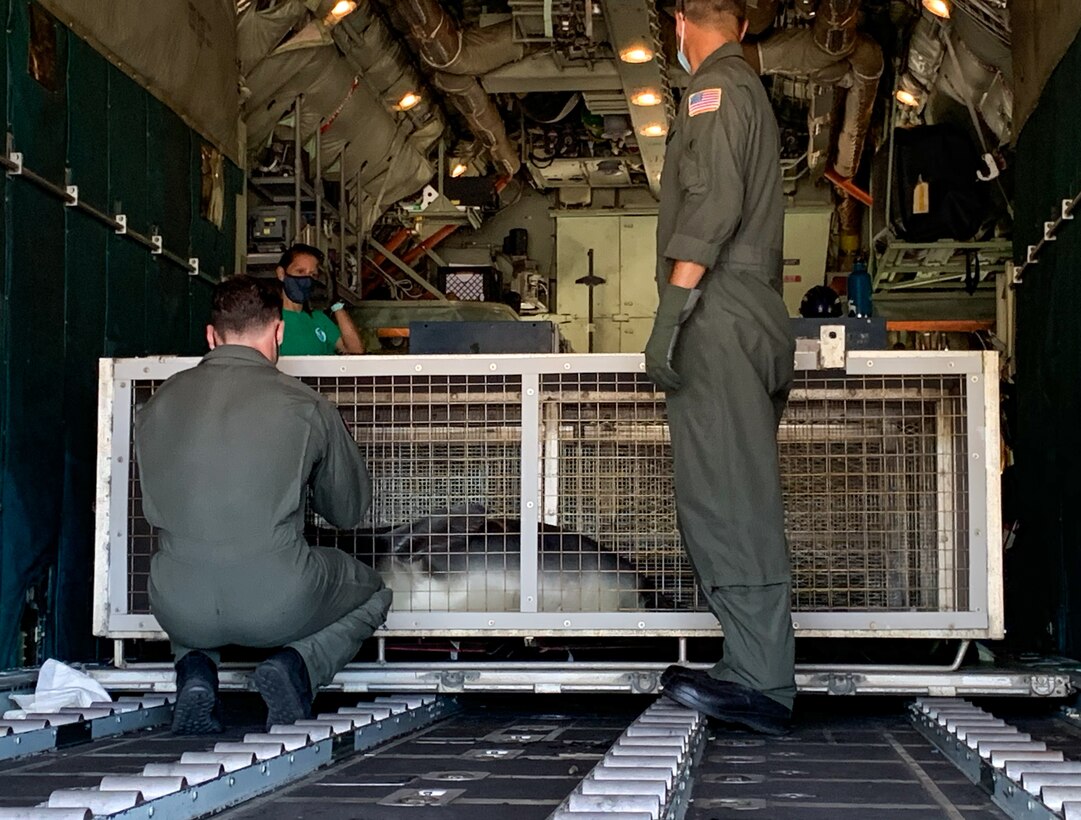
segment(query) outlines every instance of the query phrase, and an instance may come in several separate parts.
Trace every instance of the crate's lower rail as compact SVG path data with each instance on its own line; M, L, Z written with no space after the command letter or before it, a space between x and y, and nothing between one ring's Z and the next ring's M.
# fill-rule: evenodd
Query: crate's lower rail
M561 693L610 693L658 694L659 679L666 663L520 662L441 662L433 663L351 663L335 677L329 689L347 692L414 692L433 693L496 692ZM841 667L829 672L809 671L796 666L796 689L804 694L954 696L1005 696L1065 698L1074 691L1070 669L1051 667L979 667L949 671L905 670L900 667L878 672L857 667L847 672ZM174 689L173 665L160 664L129 664L122 668L94 667L85 670L108 690L166 692ZM225 664L220 669L221 686L226 689L248 689L251 667Z

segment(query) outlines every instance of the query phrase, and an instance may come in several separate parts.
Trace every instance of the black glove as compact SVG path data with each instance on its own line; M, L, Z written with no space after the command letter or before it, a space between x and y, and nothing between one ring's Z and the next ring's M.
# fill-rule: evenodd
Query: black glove
M647 376L661 389L668 392L678 391L682 383L680 376L672 367L672 358L682 325L691 314L701 295L701 291L668 284L662 292L652 332L644 351Z

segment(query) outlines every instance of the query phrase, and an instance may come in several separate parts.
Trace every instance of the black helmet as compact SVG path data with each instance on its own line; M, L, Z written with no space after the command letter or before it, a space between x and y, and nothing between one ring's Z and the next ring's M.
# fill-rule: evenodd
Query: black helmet
M841 316L842 310L838 295L832 288L824 285L818 285L809 289L804 296L800 308L800 314L805 318L828 318Z

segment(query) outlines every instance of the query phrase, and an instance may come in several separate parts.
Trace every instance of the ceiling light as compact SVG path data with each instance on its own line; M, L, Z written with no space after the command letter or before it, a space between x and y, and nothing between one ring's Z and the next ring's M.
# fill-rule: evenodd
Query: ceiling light
M644 89L634 93L631 98L631 102L635 105L645 107L659 105L662 101L661 95L657 92L651 89Z
M453 178L458 178L465 174L469 167L463 161L457 161L450 170L450 176Z
M934 15L941 18L948 19L951 13L951 7L950 0L922 0L923 7Z
M633 64L639 64L648 62L653 59L653 54L652 50L644 46L634 46L620 51L620 59L625 62Z
M334 23L338 22L356 10L357 6L356 0L338 0L332 8L328 15L328 20Z
M903 88L899 88L895 93L895 97L898 102L905 106L912 107L920 107L920 98L913 92Z
M918 110L924 105L927 96L926 92L918 82L910 75L906 73L900 77L894 92L895 100L904 107Z
M421 97L416 93L412 91L409 91L402 96L397 105L398 110L407 111L413 108L421 102Z
M648 137L659 137L663 136L667 133L667 129L666 125L659 123L653 123L647 125L640 129L639 133L643 136Z

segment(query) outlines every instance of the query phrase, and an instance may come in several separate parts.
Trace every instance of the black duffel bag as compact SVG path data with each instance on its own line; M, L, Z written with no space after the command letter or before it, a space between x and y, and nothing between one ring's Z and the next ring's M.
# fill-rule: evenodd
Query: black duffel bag
M991 193L987 184L978 179L977 172L983 168L979 152L966 132L954 124L898 128L895 135L894 172L891 212L894 231L900 239L911 242L930 242L947 239L966 241L974 239L987 217Z

